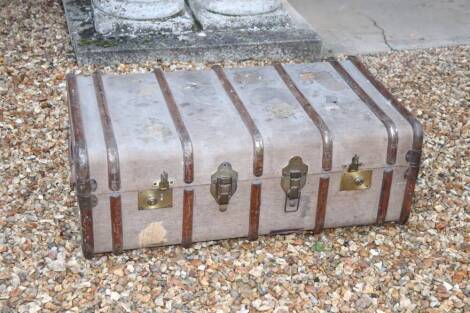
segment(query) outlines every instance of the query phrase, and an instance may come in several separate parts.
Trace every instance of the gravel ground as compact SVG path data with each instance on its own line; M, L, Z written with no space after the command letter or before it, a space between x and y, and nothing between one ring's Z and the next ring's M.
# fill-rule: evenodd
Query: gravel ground
M101 256L89 262L81 256L79 227L74 194L69 188L66 138L68 125L64 77L67 72L91 72L93 67L77 67L68 40L63 14L57 1L45 0L0 1L0 96L1 104L0 127L1 140L0 189L0 312L105 312L200 311L223 312L235 311L318 312L470 312L469 262L470 258L470 78L469 47L408 51L365 57L366 63L385 83L422 121L426 134L423 165L417 189L416 207L407 226L363 227L325 231L320 237L309 234L263 238L253 243L243 240L232 240L197 244L191 249L175 247L136 251L117 256ZM116 72L146 71L156 64L120 65L104 70ZM168 70L202 68L204 64L162 64Z

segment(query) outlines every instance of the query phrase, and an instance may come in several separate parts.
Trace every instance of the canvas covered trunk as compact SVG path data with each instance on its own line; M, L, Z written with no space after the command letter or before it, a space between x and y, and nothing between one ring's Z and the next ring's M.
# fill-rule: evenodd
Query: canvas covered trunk
M311 230L318 233L325 228L392 222L406 222L410 213L421 153L422 131L419 123L365 68L355 57L347 60L305 64L275 64L271 66L227 69L216 66L209 70L165 73L158 69L151 73L120 75L69 76L67 80L71 122L70 151L72 181L76 187L81 219L84 256L90 257L97 253L174 244L189 246L193 242L241 237L255 240L257 236Z

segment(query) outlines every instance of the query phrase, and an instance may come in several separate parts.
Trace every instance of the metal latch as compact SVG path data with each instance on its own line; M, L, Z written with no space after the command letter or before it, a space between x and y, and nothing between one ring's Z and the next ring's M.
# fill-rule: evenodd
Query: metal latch
M359 161L359 156L355 155L352 159L351 163L348 167L346 172L342 176L340 184L340 190L345 191L360 190L369 189L371 185L372 175L372 170L361 170L358 168L362 165Z
M168 175L166 172L162 172L160 181L154 181L153 188L145 191L140 191L138 194L138 202L139 210L170 208L173 206L173 191L171 187L173 183L168 180Z
M308 166L304 164L302 158L298 156L294 156L296 157L291 158L288 165L282 170L281 187L286 192L285 204L284 208L285 212L297 212L300 204L301 190L306 184L308 170Z
M211 176L211 185L210 190L217 203L220 205L220 211L226 211L229 203L230 199L236 191L237 189L238 173L232 169L231 164L227 162L223 162L218 168L217 172Z

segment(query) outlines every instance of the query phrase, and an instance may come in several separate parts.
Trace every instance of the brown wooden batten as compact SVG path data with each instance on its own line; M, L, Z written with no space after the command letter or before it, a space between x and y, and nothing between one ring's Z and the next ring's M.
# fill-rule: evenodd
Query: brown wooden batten
M383 176L381 192L379 203L376 224L381 225L385 223L387 213L389 205L389 201L390 197L393 178L393 168L386 168L383 173Z
M242 120L249 131L252 137L253 143L253 150L254 154L253 159L253 173L256 177L260 177L263 173L264 151L264 145L262 137L256 125L242 101L232 85L228 79L225 73L222 68L218 65L214 65L212 68L221 82L224 89L235 107L240 115Z
M82 242L82 248L85 258L92 258L94 254L94 243L93 218L92 209L96 203L95 197L92 193L96 187L90 178L90 172L87 146L84 133L82 117L80 109L80 103L77 84L77 79L75 75L70 74L66 77L67 83L68 94L69 114L71 118L71 135L73 138L72 143L69 148L71 149L70 153L74 170L76 180L74 183L76 187L81 220Z
M259 223L260 212L261 202L261 183L255 183L251 185L251 192L250 209L249 226L248 239L253 241L258 239Z
M333 140L330 129L318 113L313 107L305 96L297 86L284 68L282 64L275 62L274 67L288 88L300 104L308 116L319 130L322 138L323 149L322 162L322 169L326 172L331 171L332 167L333 147ZM321 177L318 194L317 209L314 232L319 234L323 230L325 218L329 184L329 177Z
M121 185L120 176L120 167L118 150L112 126L107 99L105 94L102 76L100 72L96 72L93 76L93 79L100 115L107 153L108 179L109 187L111 191L119 191Z
M353 56L348 58L356 67L369 81L395 108L408 122L411 126L413 130L413 142L412 149L408 154L407 159L410 165L407 175L407 181L400 219L400 223L406 223L410 216L415 189L416 182L418 177L422 151L423 139L424 135L422 126L418 120L413 115L390 91L386 89L384 85L380 81L376 79L359 59L358 57Z
M111 217L112 233L113 253L121 253L123 245L122 223L121 198L118 192L121 186L119 154L109 111L109 107L104 88L103 79L101 73L98 71L93 75L93 79L100 116L107 153L108 179L108 184L111 191L116 192L110 196L110 205Z
M306 113L315 125L319 130L322 138L323 146L322 167L324 171L330 171L332 167L333 145L333 140L330 129L325 122L309 102L308 100L296 85L292 79L284 68L282 64L278 63L275 63L274 66L276 70L288 88L302 107Z
M314 233L317 234L321 233L323 231L325 222L327 204L329 185L329 177L320 177L318 196L317 203L317 209L315 218L315 222Z
M111 220L112 236L112 248L114 253L121 253L123 249L123 240L122 217L122 204L121 197L120 193L116 192L110 195Z
M388 136L387 156L386 161L388 165L393 165L396 163L398 148L398 142L399 138L398 133L398 129L393 121L364 90L353 78L347 71L341 63L335 60L329 62L354 92L368 107L381 122L385 126ZM377 223L380 224L384 223L386 214L387 214L391 188L391 182L393 178L393 171L390 173L384 171L381 194L379 202L377 218Z
M295 233L298 234L306 232L304 228L288 228L290 229L286 229L276 230L270 231L269 235L271 236L282 235L286 235Z
M421 150L410 150L407 156L407 160L409 163L409 167L406 173L407 183L405 189L405 191L399 223L404 224L408 221L411 212L417 179L419 172L421 156Z
M182 236L182 245L187 248L191 246L192 244L193 219L194 194L194 191L185 189L184 191L183 206L183 213Z
M355 93L367 106L371 111L381 122L385 126L388 136L387 159L387 164L392 165L396 163L398 144L398 130L394 122L363 89L352 77L343 66L341 63L335 60L330 61L331 66L332 65L342 78Z
M171 116L174 123L180 139L183 151L184 165L184 179L185 183L190 184L194 181L194 162L193 147L191 139L183 120L180 112L163 71L160 69L155 69L154 73L161 89Z

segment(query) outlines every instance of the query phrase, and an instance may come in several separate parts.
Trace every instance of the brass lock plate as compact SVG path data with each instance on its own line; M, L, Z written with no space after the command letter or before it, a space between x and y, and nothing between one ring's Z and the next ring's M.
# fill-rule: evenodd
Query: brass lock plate
M168 179L168 174L164 172L161 176L161 180L154 183L152 189L145 190L138 193L138 204L139 210L147 210L169 208L173 207L173 191L171 187L173 185L173 181L170 182Z
M357 155L353 157L352 162L348 167L347 171L342 174L340 185L340 191L345 191L364 190L369 189L371 185L372 181L372 170L360 170L361 163L359 163L359 158Z
M343 173L341 180L340 189L342 191L365 190L370 188L372 179L372 170L362 170L354 172L347 172Z

